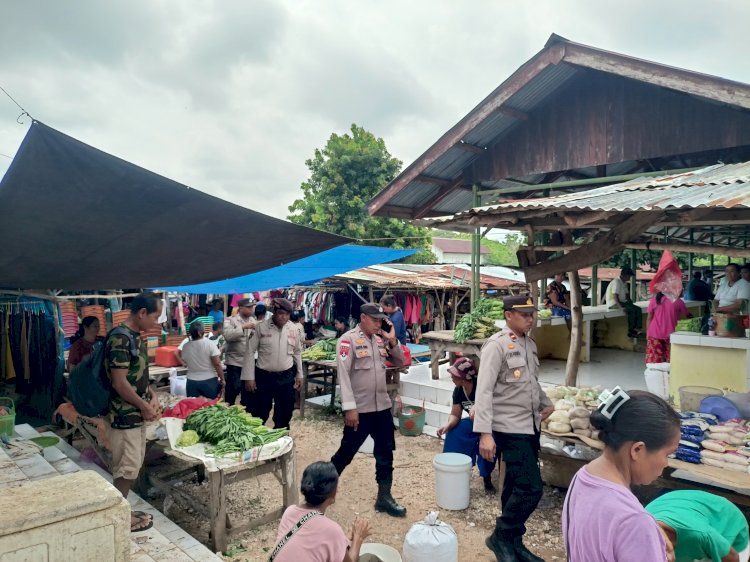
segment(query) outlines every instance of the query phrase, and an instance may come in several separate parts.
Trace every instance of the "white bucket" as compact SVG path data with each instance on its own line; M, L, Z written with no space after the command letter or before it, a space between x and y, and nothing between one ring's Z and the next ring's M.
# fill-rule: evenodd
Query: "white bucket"
M436 472L436 502L439 507L449 510L463 510L469 506L470 496L470 483L472 464L471 457L458 453L443 453L435 456L432 462Z
M359 450L360 453L369 454L373 454L374 448L374 441L369 434L366 439L360 447Z
M402 562L401 556L397 550L387 545L378 543L363 543L360 549L360 560L362 560L364 554L371 554L378 557L383 562Z
M658 370L653 368L648 364L644 374L646 386L648 391L666 400L669 396L669 383L670 375L668 370ZM663 365L670 365L668 364L655 364L661 367Z

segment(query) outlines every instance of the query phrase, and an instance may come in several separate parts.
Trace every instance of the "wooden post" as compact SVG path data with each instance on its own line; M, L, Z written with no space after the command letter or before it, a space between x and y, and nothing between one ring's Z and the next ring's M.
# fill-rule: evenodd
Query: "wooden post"
M293 449L281 457L282 483L283 490L282 493L283 509L298 502L298 490L296 478L296 452L294 446Z
M638 284L637 275L636 250L631 248L631 264L630 266L634 273L634 274L630 288L630 298L634 303L637 299L638 291Z
M223 309L224 319L226 320L228 317L228 303L230 295L224 295L223 304Z
M598 286L598 264L592 265L591 290L591 306L598 306L598 293L599 295Z
M209 488L209 521L211 532L211 536L212 550L223 552L227 549L226 508L223 471L218 470L208 472Z
M372 303L374 302L374 294L372 286L369 286L368 290L369 296L369 302Z
M576 386L577 374L580 362L580 357L582 345L583 325L582 303L580 278L577 270L568 272L570 286L571 308L572 323L571 328L570 344L566 367L566 386Z

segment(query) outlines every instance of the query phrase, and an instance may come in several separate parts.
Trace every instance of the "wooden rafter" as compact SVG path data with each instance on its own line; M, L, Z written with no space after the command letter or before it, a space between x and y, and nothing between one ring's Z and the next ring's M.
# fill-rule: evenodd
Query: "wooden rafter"
M433 208L450 195L453 191L462 186L463 180L463 175L452 182L441 186L437 193L416 209L414 210L412 218L416 220L422 218L430 212Z
M454 145L454 148L468 152L476 154L484 154L486 150L485 148L465 142L466 141L460 141Z

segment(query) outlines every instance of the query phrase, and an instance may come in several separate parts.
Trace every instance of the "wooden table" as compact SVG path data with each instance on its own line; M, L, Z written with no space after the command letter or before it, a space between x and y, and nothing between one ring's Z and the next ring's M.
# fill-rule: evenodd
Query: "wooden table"
M208 518L210 525L210 541L214 552L226 550L231 537L279 519L287 507L298 502L298 494L296 476L296 454L294 445L290 451L278 457L262 461L234 465L224 468L208 467L198 459L186 455L171 448L168 441L157 442L166 454L191 464L190 467L168 475L148 475L152 484L165 493L171 494L178 503L191 508ZM234 520L227 514L226 484L246 481L269 473L274 475L282 488L282 506L253 519L241 521ZM197 476L199 484L208 478L209 498L207 505L186 491L180 484Z
M165 367L153 365L149 365L149 375L150 381L159 386L159 383L165 379L168 380L171 367ZM176 370L178 375L187 375L187 368L182 366L178 366L173 368L177 369Z
M668 466L659 478L650 485L660 488L700 490L724 497L733 503L746 507L750 507L750 474L726 470L708 465L688 463L677 459L668 459ZM572 458L552 452L544 446L539 454L543 464L549 465L541 472L555 471L552 482L545 478L548 484L564 488L568 486L574 473L590 461ZM577 439L544 432L546 436L574 444L586 444ZM697 482L674 475L678 471L684 471L692 477L698 478L706 482Z
M336 391L337 368L337 364L336 360L307 361L303 361L303 380L300 391L300 415L304 417L305 403L307 396L307 389L308 377L311 372L315 374L317 368L326 374L323 376L331 376L331 381L330 404L334 404ZM386 374L387 389L389 393L398 392L400 381L400 374L404 367L387 367Z
M452 354L457 352L477 358L477 367L481 353L481 349L487 339L470 339L463 343L459 343L454 340L454 330L429 331L423 334L422 339L430 348L431 360L430 364L432 375L432 379L439 380L439 365L443 355L447 352Z

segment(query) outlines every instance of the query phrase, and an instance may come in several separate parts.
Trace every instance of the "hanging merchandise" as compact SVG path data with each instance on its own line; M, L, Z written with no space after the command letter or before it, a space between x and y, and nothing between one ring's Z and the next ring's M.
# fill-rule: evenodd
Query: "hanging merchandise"
M68 300L60 303L61 318L60 319L65 338L70 338L78 331L79 325L78 315L77 314L75 305L73 301Z

